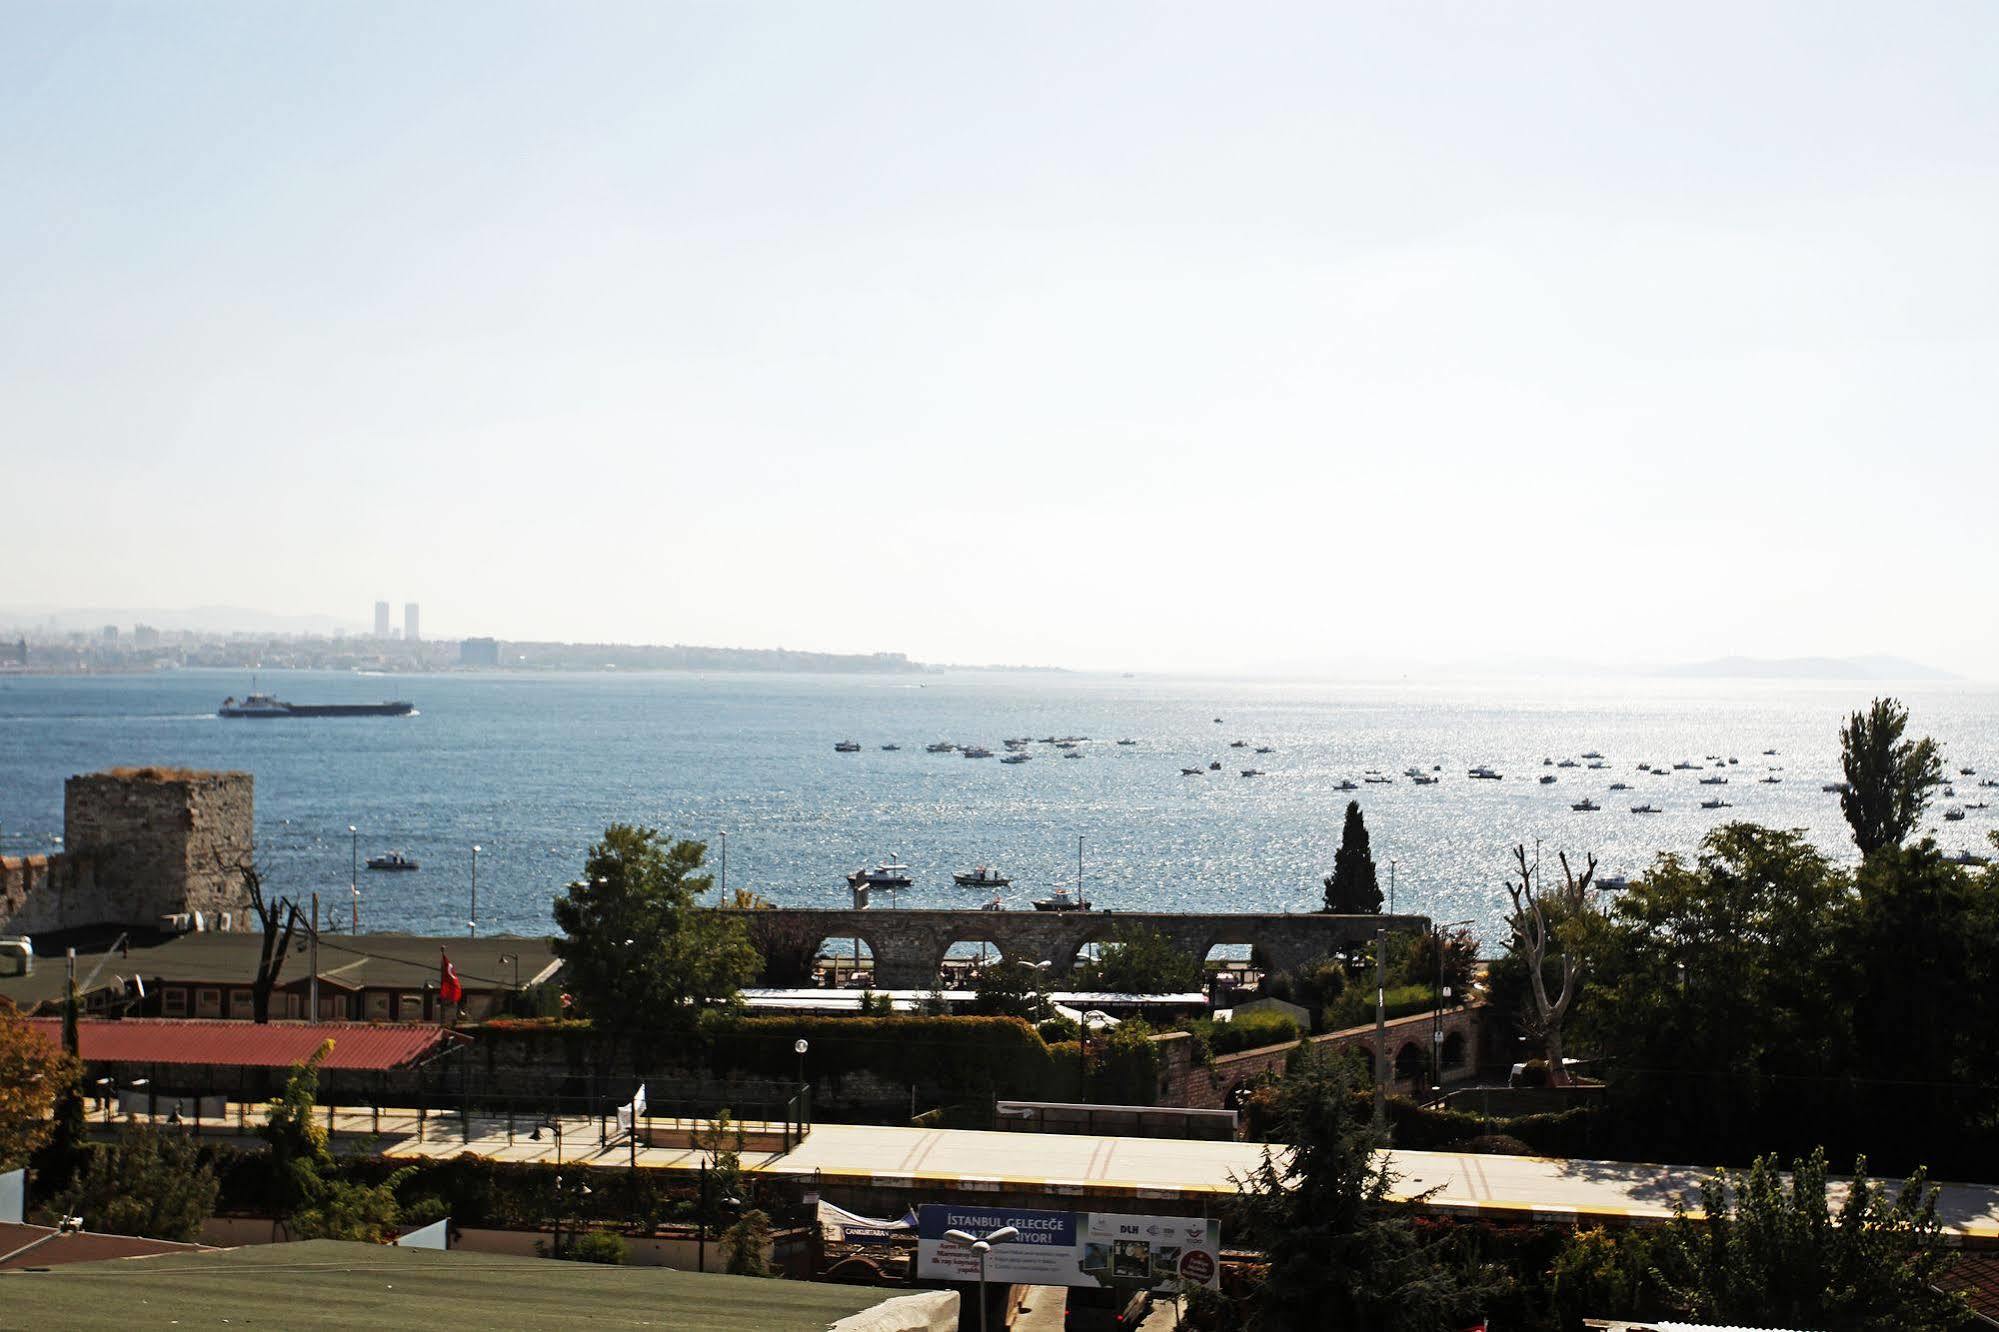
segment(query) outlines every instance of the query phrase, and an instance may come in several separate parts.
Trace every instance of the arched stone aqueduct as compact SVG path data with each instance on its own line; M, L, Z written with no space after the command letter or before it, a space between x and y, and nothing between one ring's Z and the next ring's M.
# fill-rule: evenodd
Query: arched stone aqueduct
M990 942L1006 959L1049 963L1054 978L1067 977L1085 945L1110 941L1121 928L1150 927L1191 957L1202 961L1216 945L1250 945L1279 970L1289 970L1332 952L1370 941L1377 930L1420 932L1429 929L1429 918L1416 915L1337 915L1314 913L1025 912L968 910L778 908L821 938L861 940L873 956L875 983L887 989L923 989L935 984L949 947L960 942Z

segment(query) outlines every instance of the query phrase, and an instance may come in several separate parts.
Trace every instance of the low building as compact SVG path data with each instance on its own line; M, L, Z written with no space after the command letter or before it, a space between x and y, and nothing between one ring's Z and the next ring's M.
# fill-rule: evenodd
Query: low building
M346 1097L392 1096L412 1086L414 1075L438 1058L464 1046L470 1038L437 1026L386 1026L363 1023L248 1023L138 1019L121 1021L87 1020L78 1022L79 1054L101 1105L115 1101L124 1113L156 1119L168 1116L193 1126L226 1118L229 1106L261 1101L281 1087L292 1069L330 1041L331 1047L322 1065L321 1092ZM53 1044L61 1042L61 1018L32 1018L29 1025Z
M270 1019L402 1023L472 1022L502 1012L511 994L551 981L560 968L549 938L490 936L476 939L388 934L321 934L318 952L318 1013L312 1013L313 949L301 930L272 988ZM172 936L159 941L129 940L116 949L100 937L94 947L78 947L78 981L97 976L82 997L86 1012L102 1016L254 1020L254 985L262 949L261 934L203 932ZM35 966L29 974L0 977L0 993L28 1012L53 1012L63 996L67 962L58 949L37 938ZM439 1013L440 959L448 957L464 991L463 1000Z

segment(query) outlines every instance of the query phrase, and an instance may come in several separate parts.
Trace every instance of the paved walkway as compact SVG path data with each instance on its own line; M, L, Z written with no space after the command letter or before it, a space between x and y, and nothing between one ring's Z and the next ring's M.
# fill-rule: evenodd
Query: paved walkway
M744 1152L743 1167L767 1173L812 1176L819 1185L975 1193L1032 1192L1128 1211L1147 1200L1216 1203L1236 1192L1231 1177L1247 1174L1262 1160L1262 1147L1244 1143L820 1123L791 1153ZM1678 1201L1695 1204L1702 1171L1688 1167L1528 1157L1394 1151L1389 1164L1400 1177L1394 1193L1438 1212L1495 1219L1567 1221L1667 1219ZM332 1119L337 1148L404 1158L449 1158L468 1151L497 1159L697 1171L704 1153L692 1149L601 1144L597 1118L565 1117L560 1141L552 1132L533 1142L519 1120L510 1142L505 1117L472 1116L469 1137L457 1115L420 1119L413 1111L382 1112L339 1112ZM1980 1246L1999 1245L1999 1185L1943 1184L1938 1211L1946 1230ZM242 1116L232 1104L225 1133L261 1122L261 1105Z

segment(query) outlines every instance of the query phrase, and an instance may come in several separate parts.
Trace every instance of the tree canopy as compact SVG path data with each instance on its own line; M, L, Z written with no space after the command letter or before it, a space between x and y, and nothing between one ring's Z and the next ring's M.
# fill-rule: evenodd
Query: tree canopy
M1418 1230L1407 1206L1389 1201L1396 1179L1373 1131L1350 1108L1360 1084L1342 1058L1309 1050L1277 1092L1275 1139L1291 1145L1277 1154L1270 1151L1247 1179L1239 1179L1233 1231L1268 1254L1268 1276L1251 1297L1248 1325L1256 1329L1365 1328L1394 1332L1466 1326L1482 1317L1487 1296L1502 1283L1496 1271L1467 1259L1447 1241Z
M1340 846L1336 852L1333 872L1324 879L1324 910L1338 914L1375 914L1380 912L1383 901L1371 852L1368 832L1357 801L1350 801L1347 807Z
M713 886L710 877L699 873L706 852L702 843L684 840L667 844L655 829L616 824L592 847L583 876L552 904L555 921L564 934L553 942L553 951L565 961L568 988L585 1014L611 1032L637 1033L684 1028L694 1021L701 1009L728 1003L757 975L762 963L740 915L703 909L695 900Z
M403 1167L373 1186L341 1178L330 1150L327 1131L314 1117L319 1069L334 1045L330 1040L292 1070L284 1088L268 1104L266 1122L258 1131L269 1147L267 1201L292 1240L318 1238L383 1243L394 1237L403 1219L395 1191L416 1173L415 1167Z
M87 1228L95 1231L187 1242L198 1240L202 1224L212 1214L220 1188L217 1177L192 1140L182 1130L149 1127L128 1123L115 1143L91 1148L83 1168L54 1204L57 1215L82 1217Z
M81 1063L24 1021L11 1001L0 996L0 1170L9 1170L25 1163L48 1140L53 1127L52 1114L59 1096L73 1092L82 1071Z
M1077 969L1075 983L1077 989L1133 994L1165 994L1184 993L1200 989L1203 963L1177 949L1160 930L1143 926L1120 926L1102 947L1098 959Z
M1911 740L1903 738L1909 718L1908 709L1895 698L1876 698L1866 712L1855 712L1840 730L1844 784L1840 793L1841 807L1864 858L1886 847L1899 846L1913 833L1933 790L1943 781L1942 757L1930 738Z
M1719 1173L1702 1183L1702 1221L1678 1215L1666 1251L1658 1255L1669 1300L1695 1320L1820 1328L1833 1332L1944 1332L1967 1324L1970 1308L1960 1296L1943 1291L1953 1261L1936 1214L1937 1191L1920 1170L1894 1191L1868 1179L1864 1157L1855 1164L1854 1177L1837 1207L1829 1196L1825 1153L1819 1150L1794 1162L1788 1182L1780 1173L1774 1156L1759 1157L1747 1174Z

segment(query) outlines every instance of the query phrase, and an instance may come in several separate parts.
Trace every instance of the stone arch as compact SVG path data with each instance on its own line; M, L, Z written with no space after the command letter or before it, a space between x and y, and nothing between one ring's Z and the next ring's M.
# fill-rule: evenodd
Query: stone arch
M1093 944L1100 945L1111 940L1116 932L1117 921L1091 913L1091 918L1079 921L1052 943L1049 949L1050 970L1052 975L1062 977L1073 975L1083 949Z
M870 930L857 928L822 935L815 946L814 970L830 972L829 979L836 985L847 985L853 981L856 966L872 980L883 967L883 950Z
M943 937L933 959L932 976L940 979L952 962L953 949L963 951L969 946L980 947L980 964L988 966L1004 961L1020 961L1021 945L1009 932L998 929L981 929L973 925L951 931Z
M1425 1069L1425 1058L1419 1045L1412 1040L1401 1045L1394 1056L1393 1069L1394 1079L1400 1081L1416 1081L1421 1077Z
M1462 1067L1466 1059L1466 1042L1464 1034L1456 1029L1446 1033L1441 1049L1440 1064L1442 1069L1449 1070Z

